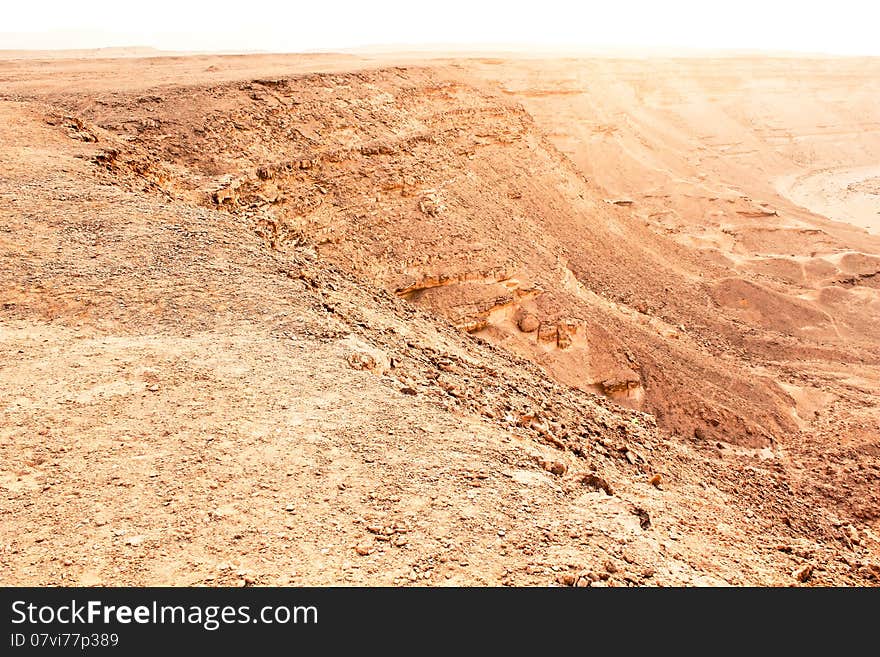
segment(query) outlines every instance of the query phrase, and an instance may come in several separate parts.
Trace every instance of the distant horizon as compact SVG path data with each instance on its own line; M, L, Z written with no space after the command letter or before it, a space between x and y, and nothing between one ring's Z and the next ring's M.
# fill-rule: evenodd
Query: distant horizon
M622 50L781 53L838 56L880 56L880 42L875 33L880 20L880 5L869 5L859 0L840 0L807 4L794 0L739 0L736 4L695 0L669 0L663 4L644 0L572 3L560 0L543 0L539 3L517 0L497 1L449 0L437 6L415 6L403 0L378 0L368 3L340 0L318 4L251 0L245 6L231 0L180 2L169 0L152 0L148 12L109 0L83 0L75 4L51 0L7 7L0 37L0 50L84 50L141 47L176 52L292 53L361 51L366 49L405 50L461 49L532 51L583 51Z
M141 43L118 44L98 46L82 46L6 47L6 38L19 35L0 32L0 53L100 53L106 51L134 51L131 56L137 56L138 52L153 53L159 56L202 55L309 55L334 54L371 55L406 54L469 55L598 56L613 55L689 57L698 56L742 56L852 58L880 58L880 54L841 53L822 51L817 51L736 47L701 47L691 46L591 44L577 44L479 43L470 44L464 43L381 43L357 45L334 48L309 48L298 50L251 49L239 48L193 49L176 48L172 49Z

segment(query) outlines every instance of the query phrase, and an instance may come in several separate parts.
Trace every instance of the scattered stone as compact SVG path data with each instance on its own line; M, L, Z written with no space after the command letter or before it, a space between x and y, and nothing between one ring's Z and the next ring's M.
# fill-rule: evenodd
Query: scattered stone
M597 492L601 490L610 496L614 494L609 483L603 478L594 473L585 473L579 477L579 482L586 486L592 490Z
M813 566L810 564L805 564L805 565L795 570L792 574L793 578L799 582L803 583L808 581L811 579L813 572Z
M632 503L629 507L630 512L637 516L639 518L640 526L643 530L649 529L652 525L649 513L644 509Z
M601 577L592 571L586 570L579 573L577 581L575 586L582 587L587 587L591 586L593 582L600 581Z
M848 525L845 529L847 537L853 545L860 545L860 536L858 530L852 525Z
M560 476L565 474L567 470L567 466L563 462L557 461L551 461L541 460L540 464L543 468L545 470L555 475Z
M546 428L542 430L540 427L534 427L544 441L560 450L565 450L566 446L565 442L552 433Z
M563 573L557 576L557 581L560 585L569 587L574 586L576 582L576 578L575 574L571 573Z
M442 214L446 208L434 195L427 195L419 201L419 208L422 213L430 217L436 217Z
M537 317L530 313L524 313L519 319L517 324L520 331L527 333L531 333L539 329L540 323Z
M874 563L865 561L858 571L858 573L869 580L880 581L880 563Z
M137 536L132 536L126 539L125 542L126 545L135 546L142 544L144 540L144 536L140 535L135 535Z
M147 390L152 392L156 392L160 389L159 385L154 383L148 386L147 385Z
M357 370L368 371L378 375L385 374L391 367L391 357L382 350L363 340L354 337L350 337L342 343L350 349L346 359L350 367Z
M361 543L354 548L358 555L363 556L367 556L373 553L374 549L372 545L365 543Z
M653 486L659 488L662 483L662 476L659 474L655 474L650 478L649 483Z
M438 386L442 389L449 395L456 398L462 398L466 396L460 386L449 380L440 379L438 382Z
M358 370L373 370L377 367L377 363L374 357L370 354L359 352L354 352L347 357L347 361L352 368Z

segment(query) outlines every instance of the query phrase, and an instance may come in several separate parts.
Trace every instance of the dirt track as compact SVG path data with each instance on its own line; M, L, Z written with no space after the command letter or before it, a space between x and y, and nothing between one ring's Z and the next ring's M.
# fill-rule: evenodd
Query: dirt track
M880 237L863 230L876 196L871 172L880 155L880 64L873 60L567 60L362 58L330 55L0 61L0 488L0 556L8 584L376 583L473 584L876 584L880 575L878 492L880 436ZM824 205L809 200L816 171L867 171L836 186L822 178ZM847 201L858 219L845 224Z

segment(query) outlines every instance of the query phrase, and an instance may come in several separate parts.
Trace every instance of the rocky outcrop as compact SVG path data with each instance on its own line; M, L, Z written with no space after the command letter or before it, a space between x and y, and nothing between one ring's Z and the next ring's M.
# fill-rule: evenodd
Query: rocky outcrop
M606 379L600 382L599 386L603 394L611 399L627 405L636 405L640 404L644 397L644 392L639 374L629 368L623 367L618 372Z
M416 292L437 287L448 286L465 283L502 284L510 282L512 286L519 287L513 278L516 265L497 267L488 269L453 273L441 273L425 275L417 281L399 288L394 292L400 297L409 298Z
M536 343L545 347L555 347L559 349L569 349L578 338L584 339L587 328L585 322L575 319L566 319L555 321L542 321L536 316L530 313L524 313L518 321L518 326L521 331L527 333L536 332ZM523 325L531 330L524 330Z

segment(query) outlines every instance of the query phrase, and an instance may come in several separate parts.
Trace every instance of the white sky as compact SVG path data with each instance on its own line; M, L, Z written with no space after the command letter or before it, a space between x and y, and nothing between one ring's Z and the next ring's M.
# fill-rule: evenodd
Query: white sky
M880 0L724 0L608 0L577 2L554 0L520 1L434 0L430 3L399 0L316 0L279 2L268 0L143 0L136 2L125 0L0 0L0 49L85 48L140 45L172 50L258 50L284 52L339 49L373 45L458 45L562 47L617 46L751 49L880 55Z

